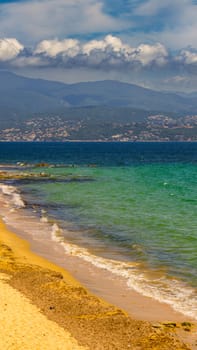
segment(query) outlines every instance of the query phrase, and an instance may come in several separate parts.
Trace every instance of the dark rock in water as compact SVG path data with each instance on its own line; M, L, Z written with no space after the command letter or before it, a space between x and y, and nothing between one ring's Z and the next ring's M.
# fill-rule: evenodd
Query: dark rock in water
M95 181L95 179L86 177L76 177L72 178L70 177L66 178L50 177L44 177L43 176L39 177L27 178L15 179L15 183L21 184L29 184L34 182L39 183L54 183L52 182L60 183L77 182L90 182Z
M35 182L57 182L61 183L72 182L83 182L96 181L93 178L85 176L75 176L71 174L64 176L55 175L47 174L46 172L34 173L13 172L9 172L3 171L1 172L0 173L0 180L2 181L6 181L6 182L11 180L15 182L17 184L25 184Z
M48 167L51 165L49 164L44 162L42 163L35 164L35 167Z

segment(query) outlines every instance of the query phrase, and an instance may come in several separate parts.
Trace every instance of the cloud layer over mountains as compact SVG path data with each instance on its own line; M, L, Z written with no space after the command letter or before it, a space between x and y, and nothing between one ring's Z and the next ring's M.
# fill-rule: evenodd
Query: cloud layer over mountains
M26 47L15 38L8 38L0 39L0 67L38 67L56 67L75 68L79 67L96 68L103 70L131 69L136 70L145 69L149 70L156 69L169 69L173 66L173 70L183 68L189 71L197 72L197 50L189 48L182 50L173 54L165 46L160 43L148 44L141 44L135 47L123 42L118 36L108 35L102 39L98 40L80 41L76 39L69 38L61 40L56 39L52 40L43 40L33 47L30 48Z
M0 44L0 68L11 70L29 76L69 82L84 81L104 79L117 79L152 88L192 91L197 89L197 0L108 0L1 0L0 5Z

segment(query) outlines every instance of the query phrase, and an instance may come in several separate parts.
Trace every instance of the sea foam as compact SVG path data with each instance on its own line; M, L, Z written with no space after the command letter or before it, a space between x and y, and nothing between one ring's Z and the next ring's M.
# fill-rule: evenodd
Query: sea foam
M9 197L9 204L10 204L16 208L24 208L25 206L25 204L21 197L21 196L18 192L17 188L13 186L10 185L0 184L0 190L3 195Z
M168 304L175 310L185 315L197 320L197 299L193 289L187 286L181 281L175 279L170 279L165 276L158 278L149 278L147 272L142 270L137 263L124 262L105 258L92 254L88 249L80 247L80 246L66 242L63 235L64 233L57 223L53 223L51 226L51 239L62 246L66 254L78 257L98 268L108 271L117 276L124 278L127 284L128 288L132 289L147 297L150 297L161 302ZM8 197L8 203L11 204L11 210L14 208L24 208L25 204L17 190L14 186L0 184L0 191L5 198ZM48 225L49 223L47 219L46 212L42 212L41 224Z
M106 270L117 276L119 276L125 279L128 287L145 296L150 297L160 302L168 304L175 310L187 316L197 320L197 299L194 290L178 280L174 279L170 279L165 276L157 278L151 278L147 277L147 271L142 271L142 270L137 263L124 262L96 256L86 249L70 243L65 242L64 238L62 235L63 232L56 223L52 225L52 238L55 242L59 242L64 248L65 253L73 256L73 255L82 259L101 269Z

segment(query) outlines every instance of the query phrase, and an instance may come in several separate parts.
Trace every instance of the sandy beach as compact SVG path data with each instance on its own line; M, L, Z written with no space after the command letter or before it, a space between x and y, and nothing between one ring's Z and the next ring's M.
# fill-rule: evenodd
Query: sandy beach
M26 297L7 283L8 275L4 274L0 274L0 295L1 301L0 332L1 336L0 341L0 349L58 349L64 349L66 344L66 349L85 349L85 347L81 347L73 337L56 323L48 319L41 313L37 307L30 303Z
M107 349L180 349L195 349L195 344L182 335L190 333L192 341L195 330L191 324L179 324L169 323L165 325L146 322L133 319L120 309L91 294L65 270L36 255L30 251L29 244L8 230L2 221L0 227L0 258L1 311L1 325L0 329L1 337L0 349Z

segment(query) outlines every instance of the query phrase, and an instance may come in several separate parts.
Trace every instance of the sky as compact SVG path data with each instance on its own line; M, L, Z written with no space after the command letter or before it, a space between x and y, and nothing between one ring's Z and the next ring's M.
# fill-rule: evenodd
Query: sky
M197 90L197 0L59 0L2 0L0 4L0 69L7 69L23 75L61 81L71 83L82 81L113 79L137 84L152 89L181 91L188 92Z

